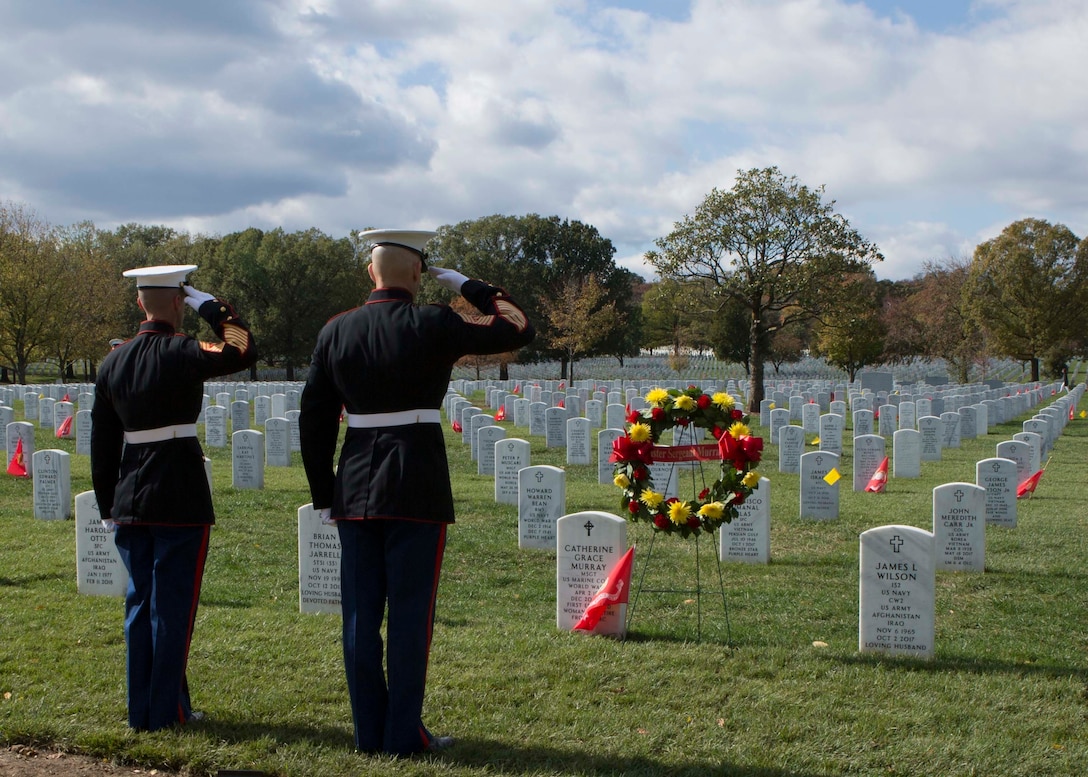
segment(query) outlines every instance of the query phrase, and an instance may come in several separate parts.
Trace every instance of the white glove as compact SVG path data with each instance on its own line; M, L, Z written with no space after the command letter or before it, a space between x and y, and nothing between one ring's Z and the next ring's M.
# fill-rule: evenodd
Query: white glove
M336 523L335 519L331 518L331 508L322 508L318 510L322 525L335 525Z
M118 524L117 522L111 519L100 519L103 527L109 531L116 531Z
M188 285L183 285L182 288L186 296L184 302L195 311L199 311L200 306L205 302L215 299L214 295L199 291Z
M470 278L452 269L437 267L429 267L428 272L441 286L459 294L463 285Z

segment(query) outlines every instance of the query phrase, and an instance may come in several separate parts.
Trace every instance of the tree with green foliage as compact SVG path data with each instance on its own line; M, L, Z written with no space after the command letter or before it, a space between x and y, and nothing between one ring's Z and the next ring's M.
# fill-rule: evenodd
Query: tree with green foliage
M220 238L201 280L236 305L252 327L263 364L285 368L287 380L294 380L296 368L308 366L318 331L332 316L363 303L372 284L357 258L355 248L348 238L335 239L314 228L289 234L278 228L268 232L250 229Z
M823 289L831 282L882 259L876 247L862 238L834 208L834 201L823 201L823 187L812 190L773 167L739 172L732 191L712 190L691 216L685 216L669 235L656 241L657 249L646 256L663 278L704 280L716 287L723 301L731 298L746 309L752 385L748 400L748 411L755 412L764 396L764 364L767 359L768 336L796 322L811 319L829 306Z
M521 217L496 215L441 227L432 247L436 263L453 268L471 277L481 278L506 289L518 300L538 330L538 338L522 353L526 359L559 359L562 364L562 376L566 378L568 351L557 339L558 333L549 327L545 310L551 301L562 296L570 280L583 280L592 275L604 292L602 304L615 304L618 323L599 338L592 353L582 355L635 355L638 351L637 313L633 290L640 277L614 264L614 246L593 227L580 222L532 214ZM445 300L449 296L430 284L421 291L420 301Z
M1002 355L1030 363L1032 381L1040 380L1040 361L1062 344L1083 338L1088 316L1084 305L1088 295L1088 250L1067 226L1030 218L1015 222L1004 229L999 236L976 247L964 287L964 298L974 320L991 335L994 348Z
M0 359L11 368L16 382L25 384L30 363L49 356L58 323L66 313L69 303L64 299L60 279L64 277L65 268L57 248L56 229L28 208L16 203L0 203Z
M846 371L850 382L855 380L857 372L864 367L882 363L887 329L882 313L881 298L876 278L870 273L855 273L832 287L825 287L824 293L835 297L837 303L822 314L817 325L812 351L821 356L831 365Z

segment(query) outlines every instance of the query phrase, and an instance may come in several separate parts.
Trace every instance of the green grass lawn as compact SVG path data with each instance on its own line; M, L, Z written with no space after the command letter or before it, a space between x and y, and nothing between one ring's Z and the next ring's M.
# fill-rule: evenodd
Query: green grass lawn
M0 476L0 744L27 743L86 753L140 766L214 775L219 769L251 769L279 775L760 775L1085 775L1088 765L1088 419L1070 422L1034 498L1019 501L1019 527L986 529L986 573L937 573L935 659L925 661L858 654L858 534L891 522L931 529L932 488L948 481L974 481L974 464L1021 427L1008 423L925 464L919 480L890 479L886 495L852 493L850 454L844 456L840 520L818 523L798 520L798 476L777 473L777 449L768 445L761 471L772 483L772 562L768 565L722 564L728 619L723 609L710 541L699 543L701 594L646 594L640 597L626 642L555 630L555 553L517 550L517 508L493 503L493 479L479 476L457 437L447 431L458 518L448 538L424 720L436 734L455 734L459 744L441 755L396 760L355 755L339 643L340 617L298 613L296 509L309 499L298 454L290 469L268 469L263 491L232 490L229 451L212 448L217 515L190 663L194 702L210 719L177 732L134 733L126 727L122 600L76 594L74 523L34 520L30 482ZM655 541L645 587L692 589L696 572L696 542L661 536ZM596 466L567 468L567 509L619 511L619 488L596 484ZM533 463L565 466L560 453L529 437ZM72 455L73 494L90 488L88 458ZM650 546L648 525L632 524L628 538L642 551ZM75 449L38 429L38 448ZM646 558L636 552L635 577L641 575Z

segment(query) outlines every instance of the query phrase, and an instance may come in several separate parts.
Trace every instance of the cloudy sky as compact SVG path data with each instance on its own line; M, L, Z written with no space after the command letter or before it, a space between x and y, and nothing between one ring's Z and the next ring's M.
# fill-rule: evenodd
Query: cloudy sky
M1065 224L1082 237L1088 230L1088 4L1080 0L345 0L21 0L0 3L0 201L21 202L55 225L89 219L105 229L129 222L167 224L187 231L220 234L248 228L320 229L337 237L364 227L428 228L493 214L559 216L592 224L617 247L617 262L650 277L640 257L714 188L731 189L737 170L774 165L810 187L826 186L825 197L887 257L876 273L891 280L912 277L926 261L966 255L1011 222L1030 215Z

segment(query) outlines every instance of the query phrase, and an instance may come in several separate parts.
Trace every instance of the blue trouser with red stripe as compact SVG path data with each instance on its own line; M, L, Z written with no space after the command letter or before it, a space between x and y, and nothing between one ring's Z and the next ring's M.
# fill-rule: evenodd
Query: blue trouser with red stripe
M425 750L432 739L421 718L437 590L446 538L446 523L390 519L368 519L337 522L342 548L341 566L344 658L355 733L355 746L359 751L407 754ZM383 644L380 630L388 602L388 654L383 671Z
M116 545L129 575L129 585L126 597L124 629L127 649L128 724L135 729L152 731L188 721L192 711L186 678L186 667L210 534L211 526L120 525L116 533Z

